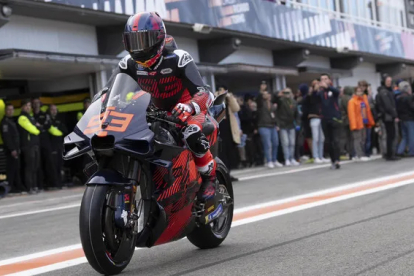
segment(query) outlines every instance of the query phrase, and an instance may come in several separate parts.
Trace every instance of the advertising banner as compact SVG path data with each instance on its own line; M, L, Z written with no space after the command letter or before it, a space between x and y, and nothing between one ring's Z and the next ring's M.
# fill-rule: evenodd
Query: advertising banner
M346 22L330 17L329 15L295 9L269 1L261 0L47 0L47 2L57 3L110 12L130 15L142 11L157 11L165 20L190 24L199 23L221 28L237 31L257 34L274 38L305 43L333 48L347 48L351 50L414 60L414 53L413 46L414 38L412 34L388 31L378 28Z

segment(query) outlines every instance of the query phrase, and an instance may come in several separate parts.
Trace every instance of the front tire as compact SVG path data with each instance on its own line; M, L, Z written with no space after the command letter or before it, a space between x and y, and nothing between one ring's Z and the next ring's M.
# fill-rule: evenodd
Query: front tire
M216 173L219 184L224 186L227 190L228 195L231 197L233 204L230 205L217 220L211 223L197 226L191 233L187 235L188 240L193 244L201 249L209 249L217 247L224 241L228 234L230 230L233 217L234 203L234 196L233 189L229 174L227 169L220 159L216 158L217 166ZM220 228L216 230L216 222L217 224L222 216L225 216L225 220Z
M129 263L134 253L136 235L130 236L124 228L122 232L118 229L114 231L108 231L108 218L112 209L108 209L107 201L109 197L112 187L107 185L97 185L95 186L88 186L85 190L81 205L79 223L81 243L86 257L91 266L98 272L102 274L109 275L119 274ZM118 252L108 246L107 237L108 233L116 233L119 235L114 237L118 241Z

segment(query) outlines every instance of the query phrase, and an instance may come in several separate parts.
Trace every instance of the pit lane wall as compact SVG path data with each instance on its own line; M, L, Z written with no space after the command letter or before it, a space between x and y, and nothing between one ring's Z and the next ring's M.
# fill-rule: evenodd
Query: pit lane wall
M123 14L133 14L140 11L158 11L163 18L170 21L193 24L200 23L215 27L256 34L279 39L316 45L332 48L342 48L346 47L350 50L414 60L414 49L412 45L414 41L414 35L410 33L389 31L384 29L347 22L332 18L329 15L295 9L264 0L62 0L45 0L48 2L76 6L83 8Z

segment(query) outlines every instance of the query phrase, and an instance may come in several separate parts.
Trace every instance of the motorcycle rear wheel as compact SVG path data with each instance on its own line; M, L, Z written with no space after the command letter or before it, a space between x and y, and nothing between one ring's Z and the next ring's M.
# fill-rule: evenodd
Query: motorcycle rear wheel
M81 205L79 221L80 235L82 246L86 257L90 265L98 272L102 274L109 275L119 274L129 263L134 253L136 236L129 233L128 230L117 228L114 222L107 221L114 217L112 209L108 207L107 203L112 187L105 185L96 185L94 186L88 186L85 190ZM117 250L113 247L117 245Z
M232 198L233 203L225 209L222 215L217 219L211 223L197 226L191 233L187 235L188 240L194 245L201 249L209 249L217 247L224 241L228 234L230 230L233 217L234 203L234 197L232 184L229 175L228 171L224 164L216 157L217 166L216 173L220 186L224 186L228 194Z

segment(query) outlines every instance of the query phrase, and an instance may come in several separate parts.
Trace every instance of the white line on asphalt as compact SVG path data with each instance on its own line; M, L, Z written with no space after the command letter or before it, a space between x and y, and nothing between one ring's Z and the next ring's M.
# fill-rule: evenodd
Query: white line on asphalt
M235 227L263 220L315 207L366 195L391 189L407 185L414 184L414 179L408 179L392 184L362 191L335 197L328 199L306 204L256 216L251 218L242 219L232 223L232 227ZM324 190L314 193L305 194L297 197L293 197L276 201L268 202L263 204L246 207L235 210L235 213L240 213L259 208L275 205L275 202L284 203L307 197L312 197L316 195L329 194L333 192L356 187L360 187L377 182L385 181L397 178L412 175L413 171L394 175L356 183L335 188ZM75 259L54 264L47 266L7 275L10 276L19 276L36 275L77 265L87 262L86 257ZM55 254L80 248L82 244L76 244L74 245L55 249L10 259L6 260L0 261L0 266L37 258Z
M17 197L16 200L18 200L22 202L6 205L0 205L0 207L1 209L6 208L17 206L28 205L38 203L43 203L51 201L61 201L67 199L74 198L78 198L83 196L83 192L80 194L74 195L61 197L49 198L40 200L32 201L22 201L21 198Z
M396 179L410 175L414 175L414 171L409 172L372 179L345 185L322 190L306 194L291 197L259 204L240 208L234 211L235 214L249 211L253 210L281 204L284 203L294 201L300 199L317 196L348 189L367 185L376 183L389 180Z
M239 181L241 181L253 179L266 177L273 176L288 174L304 171L322 168L323 167L328 167L331 165L319 165L317 166L313 166L304 168L300 168L281 172L270 173L266 174L253 175L253 176L239 178ZM72 204L67 206L57 207L50 208L33 211L16 213L14 214L0 216L0 220L10 218L28 215L48 212L62 210L71 208L75 208L80 206L80 203L76 204ZM347 162L342 162L342 164L346 164L353 161L345 161ZM0 206L1 209L3 207L1 206Z
M19 257L17 257L0 261L0 266L16 263L24 261L38 258L55 254L61 253L78 249L82 248L81 244L80 243L78 244L72 245L53 249L41 252L31 254Z
M74 259L71 260L58 263L37 268L24 271L10 274L7 274L7 276L28 276L37 275L53 271L59 270L70 267L82 264L87 262L87 261L86 257L82 257Z
M260 178L282 175L300 172L318 169L323 168L327 168L331 166L331 164L321 164L323 165L318 165L293 169L285 171L274 172L262 174L247 176L243 177L239 177L239 181L243 181ZM356 162L354 161L345 161L341 162L341 165L352 163ZM373 156L372 159L373 160L381 159L383 157L379 156Z
M7 215L0 216L0 219L4 219L22 216L35 214L48 212L67 209L78 207L80 206L80 203L76 203L76 204L67 205L67 206L56 207L45 209L38 210L25 212Z
M339 196L328 199L289 208L282 210L277 211L248 218L239 220L233 223L231 227L234 227L259 221L291 213L319 206L341 201L361 196L383 191L403 186L408 185L414 184L413 178L408 180L402 181L384 186L370 189L341 196Z

